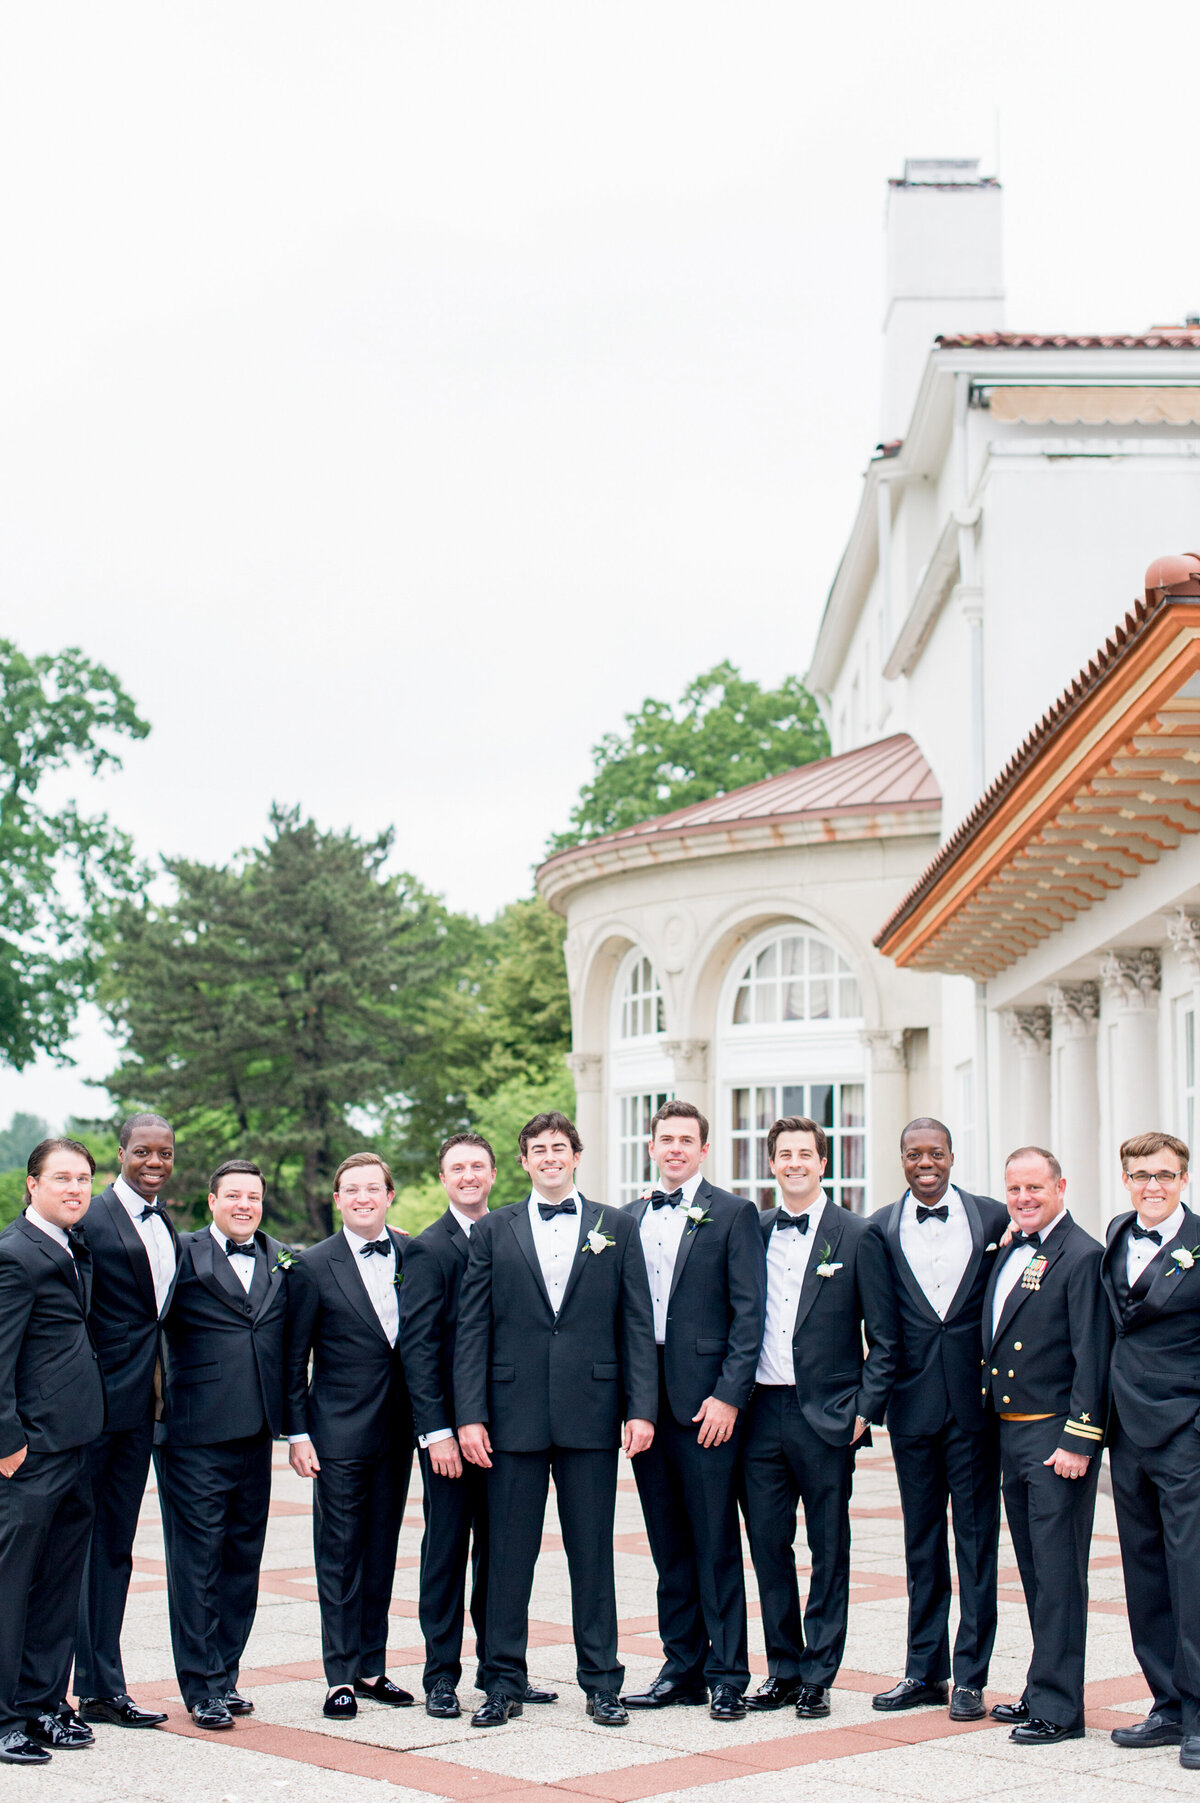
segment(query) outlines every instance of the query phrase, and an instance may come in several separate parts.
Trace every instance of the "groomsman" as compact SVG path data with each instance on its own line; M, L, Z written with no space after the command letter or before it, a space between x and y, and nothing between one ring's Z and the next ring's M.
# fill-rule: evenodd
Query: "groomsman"
M767 1262L766 1329L745 1431L741 1498L759 1590L769 1675L748 1706L774 1710L792 1703L801 1719L830 1715L828 1692L842 1660L847 1630L851 1534L849 1512L856 1448L870 1442L869 1423L881 1423L898 1354L899 1327L884 1245L863 1220L828 1200L821 1186L829 1155L825 1132L813 1120L800 1116L778 1119L767 1134L768 1161L782 1201L759 1221ZM802 1623L794 1551L798 1505L802 1500L812 1571Z
M1066 1187L1057 1158L1039 1147L1024 1147L1009 1155L1005 1169L1007 1205L1016 1233L994 1261L984 1305L984 1396L999 1419L1005 1513L1016 1554L1032 1630L1033 1651L1023 1696L1016 1705L995 1705L992 1716L1014 1724L1009 1738L1020 1745L1047 1745L1084 1736L1084 1675L1088 1587L1087 1569L1107 1396L1111 1330L1099 1279L1102 1248L1073 1221L1064 1204Z
M0 1236L0 1762L27 1765L47 1763L51 1749L73 1749L92 1744L94 1736L67 1704L78 1603L92 1510L86 1448L104 1427L104 1384L87 1326L92 1261L77 1228L89 1205L94 1162L86 1147L73 1139L49 1139L38 1145L27 1160L26 1210Z
M153 1728L168 1719L164 1713L139 1708L127 1693L120 1648L138 1516L148 1477L153 1443L156 1374L160 1371L161 1323L172 1295L179 1256L178 1235L160 1201L173 1171L174 1137L169 1123L159 1115L142 1113L125 1120L119 1132L119 1175L92 1203L81 1231L92 1257L91 1328L105 1382L107 1409L106 1430L93 1442L88 1455L95 1514L80 1604L74 1680L83 1719L134 1728Z
M487 1470L490 1522L504 1524L503 1557L490 1560L486 1607L487 1661L493 1687L471 1721L477 1727L496 1726L521 1713L527 1685L528 1608L551 1473L570 1576L578 1681L587 1696L587 1712L599 1726L624 1725L629 1719L622 1705L612 1541L622 1418L626 1456L642 1455L653 1439L658 1390L652 1310L637 1223L624 1209L602 1209L579 1194L574 1180L583 1145L573 1123L559 1112L536 1115L519 1134L521 1162L532 1183L529 1201L488 1214L471 1228L469 1261L461 1292L453 1380L460 1450L468 1462Z
M1183 1200L1189 1173L1189 1150L1183 1140L1155 1131L1126 1140L1120 1148L1124 1184L1134 1207L1111 1222L1101 1275L1117 1335L1111 1362L1110 1463L1131 1635L1154 1705L1145 1721L1113 1731L1112 1739L1123 1748L1180 1745L1180 1765L1200 1770L1200 1267L1200 1219Z
M922 1117L909 1123L901 1137L901 1160L908 1188L901 1200L874 1213L869 1224L885 1247L902 1330L899 1362L886 1416L901 1499L909 1595L906 1675L893 1688L872 1698L875 1709L889 1711L946 1702L947 1682L952 1675L951 1720L978 1720L985 1715L983 1696L996 1629L1000 1481L998 1429L985 1412L978 1382L983 1298L999 1241L1009 1226L1006 1209L992 1198L969 1194L949 1182L954 1161L950 1132L941 1122ZM952 1504L959 1593L959 1621L951 1666L948 1626L951 1592L947 1504Z
M626 1706L642 1709L708 1702L714 1720L742 1720L749 1677L745 1591L737 1503L742 1414L749 1400L764 1332L765 1264L756 1205L710 1184L700 1168L708 1153L708 1122L696 1105L668 1100L651 1120L650 1152L662 1186L631 1205L628 1212L638 1224L652 1300L659 1383L656 1436L633 1468L658 1576L658 1617L665 1658L661 1673L647 1691L622 1698Z
M282 1431L286 1294L281 1244L259 1230L265 1182L257 1164L235 1159L220 1165L210 1180L211 1225L181 1237L182 1254L165 1328L164 1410L154 1452L165 1543L172 1648L183 1699L197 1727L225 1730L254 1707L237 1689L241 1657L253 1623L270 1497L272 1440Z
M341 1230L304 1253L291 1268L287 1368L287 1425L292 1469L314 1481L313 1537L327 1693L322 1714L335 1721L356 1717L358 1695L393 1706L411 1706L413 1695L389 1681L385 1671L389 1616L398 1541L412 1467L412 1417L398 1340L403 1236L385 1224L395 1191L389 1167L373 1153L357 1153L343 1161L335 1174L333 1199L342 1221Z

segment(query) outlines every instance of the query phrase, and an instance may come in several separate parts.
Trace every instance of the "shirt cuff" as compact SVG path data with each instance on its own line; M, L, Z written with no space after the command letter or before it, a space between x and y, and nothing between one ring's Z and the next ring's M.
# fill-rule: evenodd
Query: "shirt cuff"
M310 1435L306 1433L294 1434L288 1436L288 1443L292 1445L303 1443L311 1443L311 1439Z
M453 1429L448 1428L433 1431L426 1435L417 1435L418 1448L425 1449L430 1446L454 1437Z

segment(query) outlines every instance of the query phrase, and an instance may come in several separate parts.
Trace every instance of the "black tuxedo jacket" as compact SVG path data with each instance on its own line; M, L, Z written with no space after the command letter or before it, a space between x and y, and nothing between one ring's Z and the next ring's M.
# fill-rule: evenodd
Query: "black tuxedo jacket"
M995 1334L992 1329L994 1290L1005 1263L1017 1253L1007 1248L995 1259L983 1306L983 1364L981 1390L997 1413L1062 1414L1067 1417L1060 1439L1061 1449L1093 1455L1101 1451L1107 1403L1111 1326L1100 1282L1101 1246L1067 1214L1041 1248L1046 1264L1037 1289L1025 1288L1020 1279L1007 1298Z
M999 1242L1011 1223L1006 1207L993 1199L958 1190L971 1228L972 1251L959 1288L943 1321L928 1301L900 1246L900 1223L903 1198L871 1215L868 1225L881 1239L887 1254L901 1330L899 1361L886 1418L890 1433L911 1436L936 1434L950 1417L967 1431L982 1431L986 1419L978 1381L983 1300Z
M261 1230L255 1234L256 1266L249 1296L207 1227L181 1236L181 1254L172 1301L164 1321L164 1411L155 1436L169 1445L210 1445L253 1436L266 1427L273 1438L282 1431L286 1288L284 1270L277 1265L282 1246Z
M857 1415L874 1424L882 1423L899 1356L900 1326L884 1246L866 1220L827 1202L816 1230L816 1241L801 1289L792 1341L797 1397L802 1414L813 1431L831 1447L851 1444ZM760 1221L764 1250L768 1247L779 1209L765 1211ZM822 1278L816 1268L822 1261L840 1266L831 1278Z
M85 1245L77 1239L74 1266L69 1252L21 1215L0 1233L0 1457L7 1457L27 1445L32 1453L62 1452L87 1444L99 1436L105 1425L104 1388L97 1355L88 1330L87 1313L91 1292L91 1258Z
M1138 1446L1158 1447L1188 1425L1200 1430L1200 1217L1185 1206L1181 1232L1158 1251L1131 1291L1127 1283L1126 1258L1133 1210L1119 1215L1110 1224L1100 1273L1116 1333L1111 1363L1111 1400L1123 1429ZM1188 1268L1171 1255L1176 1248L1191 1255L1196 1262Z
M400 1337L390 1346L354 1261L358 1255L341 1229L299 1256L289 1272L286 1433L309 1435L319 1458L369 1458L397 1434L411 1448L412 1427ZM407 1275L402 1261L410 1243L394 1229L387 1229L394 1248L402 1301Z
M90 1323L105 1381L108 1431L122 1431L141 1426L154 1411L154 1371L160 1356L160 1323L149 1259L139 1233L111 1185L93 1199L80 1229L92 1255L92 1287ZM176 1251L177 1271L180 1253L178 1233L164 1214ZM173 1294L173 1285L162 1310L165 1316Z
M679 1246L670 1289L664 1350L664 1374L671 1411L680 1425L689 1425L708 1395L743 1410L753 1389L764 1329L766 1292L765 1266L756 1205L701 1180L694 1199L710 1219L686 1224ZM626 1210L639 1227L651 1202L639 1198Z
M627 1210L604 1208L581 1197L581 1236L558 1316L554 1315L541 1273L526 1202L505 1207L484 1218L471 1232L469 1261L461 1292L453 1380L458 1425L486 1422L494 1448L507 1452L542 1451L550 1447L604 1449L618 1446L622 1419L657 1420L658 1370L649 1287L637 1224ZM587 1234L597 1228L614 1242L597 1254L588 1249Z
M458 1327L460 1291L469 1256L469 1238L449 1209L405 1246L404 1280L400 1296L400 1341L416 1433L422 1435L455 1427L459 1417L454 1404L453 1369Z

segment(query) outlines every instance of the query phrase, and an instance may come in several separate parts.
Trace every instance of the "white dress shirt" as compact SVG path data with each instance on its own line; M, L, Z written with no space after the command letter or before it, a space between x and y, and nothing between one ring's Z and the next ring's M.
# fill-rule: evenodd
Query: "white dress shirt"
M448 1201L447 1206L455 1220L469 1240L472 1228L475 1223L471 1217L460 1212L453 1203Z
M395 1347L399 1326L398 1296L395 1282L396 1270L395 1251L387 1230L369 1240L343 1226L342 1232L353 1254L353 1262L358 1271L381 1326L391 1346ZM362 1247L381 1240L386 1242L386 1257L373 1253L363 1257Z
M1025 1245L1010 1249L999 1272L993 1296L992 1323L992 1338L996 1334L1005 1304L1030 1262L1037 1255L1049 1236L1067 1215L1064 1207L1047 1226L1039 1230L1040 1247Z
M1131 1230L1127 1243L1127 1280L1131 1289L1136 1282L1161 1248L1148 1238L1134 1238ZM1165 1246L1181 1233L1183 1226L1183 1206L1180 1202L1171 1214L1153 1229L1161 1235L1161 1245ZM1139 1225L1147 1226L1138 1214L1137 1219Z
M575 1201L575 1214L557 1214L548 1220L540 1215L539 1204L544 1199L534 1189L527 1204L534 1244L545 1285L554 1313L558 1313L578 1248L582 1229L582 1204L577 1190L572 1189L569 1197Z
M793 1387L795 1383L793 1336L802 1286L820 1238L820 1228L827 1201L822 1191L806 1211L788 1210L781 1205L780 1214L808 1213L808 1230L803 1232L793 1227L773 1227L767 1246L767 1298L764 1336L756 1377L758 1384Z
M119 1175L113 1181L113 1190L127 1212L146 1250L154 1288L156 1308L160 1318L176 1271L176 1251L170 1230L161 1218L152 1216L143 1221L140 1217L148 1202Z
M229 1265L241 1283L245 1292L249 1295L257 1259L256 1251L252 1258L239 1253L228 1259ZM221 1251L225 1252L228 1237L214 1222L210 1222L210 1232Z
M692 1204L703 1176L698 1172L681 1185L682 1199L678 1204L656 1208L648 1203L641 1224L641 1240L652 1299L655 1337L657 1345L665 1345L666 1320L676 1260L688 1220L684 1210Z
M903 1200L900 1227L901 1250L928 1301L943 1321L963 1279L972 1251L971 1227L961 1196L953 1186L949 1186L937 1205L947 1204L949 1212L945 1223L938 1219L917 1220L918 1200L908 1191Z

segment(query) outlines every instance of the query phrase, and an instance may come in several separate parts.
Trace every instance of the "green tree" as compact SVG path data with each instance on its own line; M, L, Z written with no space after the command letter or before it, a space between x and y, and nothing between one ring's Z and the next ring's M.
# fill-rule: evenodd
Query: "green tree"
M47 777L79 765L93 774L121 766L113 740L145 737L149 729L113 673L75 649L29 658L6 638L0 641L0 1060L21 1070L41 1052L65 1063L67 1043L80 1003L95 990L100 948L99 926L103 904L134 892L145 879L127 836L113 827L105 815L82 815L72 800L51 807L41 798Z
M0 1172L16 1169L24 1170L30 1153L39 1142L49 1136L50 1130L48 1123L42 1118L28 1113L18 1112L13 1115L8 1128L0 1131Z
M648 698L638 712L625 715L626 731L607 734L593 750L595 773L582 789L567 831L554 836L546 849L549 854L783 772L828 754L830 742L813 698L795 676L787 676L778 689L766 690L725 661L691 681L676 705Z

